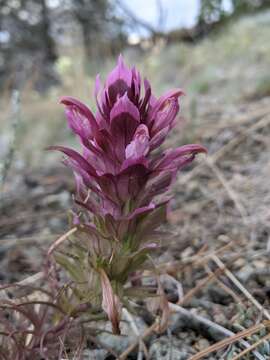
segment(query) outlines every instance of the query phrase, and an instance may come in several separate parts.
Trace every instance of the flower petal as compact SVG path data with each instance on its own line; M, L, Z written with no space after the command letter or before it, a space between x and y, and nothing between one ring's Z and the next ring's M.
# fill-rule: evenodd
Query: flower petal
M148 127L152 127L156 119L158 112L162 111L167 106L169 102L173 100L177 101L178 97L184 94L184 92L180 89L172 89L163 95L157 100L154 99L152 95L151 100L151 108L148 114L147 123Z
M126 217L129 220L131 220L135 218L140 215L143 215L150 212L154 210L156 206L154 203L150 203L149 205L139 208L136 209Z
M82 138L93 138L98 129L98 125L94 116L90 109L84 104L78 100L72 97L67 96L60 99L60 103L64 104L67 108L66 112L69 125L72 130Z
M122 170L118 177L117 186L119 190L119 193L123 194L127 192L129 196L128 198L136 198L139 192L145 184L148 178L149 171L145 164L142 162L133 162L135 163Z
M169 127L170 130L173 127L174 121L179 111L179 107L178 100L175 98L171 98L167 100L166 104L163 108L163 109L157 112L155 121L154 122L151 130L151 134L152 136L163 129Z
M57 150L62 152L66 155L72 160L74 161L77 166L82 168L85 172L94 177L97 175L95 170L91 164L82 156L76 151L72 149L62 146L52 146L47 149L49 150Z
M109 75L108 75L106 83L106 87L108 90L108 94L111 103L115 102L117 98L122 96L127 92L131 85L132 77L132 71L125 66L123 59L124 58L120 55L118 59L118 63L117 65Z
M171 170L178 169L185 165L187 160L191 159L193 160L195 155L199 153L205 153L208 151L203 146L196 144L188 144L190 145L186 145L173 149L167 150L159 160L155 161L152 167L153 170L156 171Z
M152 137L149 144L150 148L151 151L160 146L163 142L168 134L170 130L171 129L167 126L168 127L163 128Z
M126 93L123 97L119 98L117 102L114 106L111 111L110 118L110 130L114 144L116 154L119 161L123 161L125 158L125 150L127 145L131 142L134 135L135 131L139 124L140 116L138 108L131 102Z
M145 115L147 110L147 106L149 103L149 102L151 95L151 88L150 84L147 79L144 79L144 93L145 91L144 97L141 103L140 108L140 112L143 119L145 118Z
M149 150L149 132L147 127L143 124L140 124L137 129L135 133L133 139L130 144L126 147L125 152L126 159L135 159L139 158L143 156L146 156Z

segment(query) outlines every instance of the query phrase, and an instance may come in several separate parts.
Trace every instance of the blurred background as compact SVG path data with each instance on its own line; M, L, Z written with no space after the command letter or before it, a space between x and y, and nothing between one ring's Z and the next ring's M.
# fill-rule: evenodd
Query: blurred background
M74 190L72 174L60 164L61 155L43 150L48 146L56 144L78 146L66 124L63 108L58 102L60 96L72 95L88 103L94 111L93 88L96 74L100 72L102 80L115 64L120 52L128 64L136 66L150 80L156 96L173 87L182 87L187 95L182 98L182 109L179 122L165 146L174 146L194 142L203 143L209 150L208 160L199 160L179 176L169 220L173 229L181 233L168 254L179 259L185 251L190 255L205 243L216 248L232 241L237 250L254 246L260 249L269 249L268 238L270 226L269 166L270 62L270 0L25 0L0 0L0 232L1 246L0 257L5 261L0 274L6 281L21 276L24 272L34 272L37 257L29 256L21 245L48 242L67 229L67 211L72 205L71 194ZM246 266L246 260L238 266ZM16 244L16 250L9 251Z

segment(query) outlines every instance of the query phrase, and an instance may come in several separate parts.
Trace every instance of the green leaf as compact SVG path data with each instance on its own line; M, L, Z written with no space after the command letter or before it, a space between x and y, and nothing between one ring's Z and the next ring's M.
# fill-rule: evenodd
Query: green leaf
M64 255L56 254L54 256L56 261L60 266L66 270L72 279L73 280L77 282L81 282L85 281L83 270L82 270L80 265L79 262L76 262L76 263L72 260L68 259L68 257Z

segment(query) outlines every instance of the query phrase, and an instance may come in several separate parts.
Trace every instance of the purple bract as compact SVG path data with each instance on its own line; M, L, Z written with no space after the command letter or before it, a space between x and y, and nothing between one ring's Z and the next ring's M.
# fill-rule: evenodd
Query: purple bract
M66 107L66 113L69 126L79 136L82 146L82 154L68 148L60 146L51 147L63 152L67 157L65 162L75 173L77 186L78 202L95 215L105 216L109 214L116 220L127 218L131 219L142 213L152 211L158 205L153 202L154 197L167 191L176 178L177 171L192 161L197 153L206 152L206 148L195 144L187 145L156 154L153 151L162 144L167 135L174 125L179 109L178 98L184 93L179 89L171 90L158 99L153 96L149 82L144 79L144 94L142 94L142 82L139 72L134 68L130 69L126 67L120 55L116 68L109 75L102 89L98 76L96 81L95 92L98 111L95 116L86 105L71 97L64 97L60 100Z

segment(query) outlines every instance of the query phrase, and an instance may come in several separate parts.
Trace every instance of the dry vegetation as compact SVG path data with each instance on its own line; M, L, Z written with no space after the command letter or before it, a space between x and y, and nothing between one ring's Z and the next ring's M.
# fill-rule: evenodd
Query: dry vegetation
M219 35L209 38L196 46L176 45L166 49L161 45L142 57L128 52L126 57L138 60L138 65L160 93L166 89L181 85L188 95L183 99L182 119L168 143L177 144L188 142L199 142L209 148L209 155L180 175L176 186L169 219L174 236L169 243L164 242L163 251L155 261L158 268L168 274L163 281L171 303L171 309L175 312L168 330L161 337L153 336L156 324L144 329L145 351L153 359L231 359L269 359L270 289L269 253L270 249L270 194L269 189L270 167L270 151L268 138L270 133L270 87L269 74L270 58L270 13L265 13L233 23ZM0 276L2 281L19 280L38 271L42 252L52 240L67 229L66 212L71 202L69 192L73 188L71 176L62 168L58 168L54 155L42 152L46 145L72 141L66 128L61 108L57 103L57 97L61 94L75 95L85 100L90 97L90 90L93 84L93 76L85 76L81 56L73 60L67 52L58 65L63 77L63 86L44 96L38 95L31 91L31 80L26 86L22 96L20 125L17 131L15 156L5 184L0 206L2 213L0 223L1 246L0 250L1 266ZM7 107L1 114L1 127L10 131L10 125L7 121L9 111ZM119 358L123 359L135 349L134 338L126 344L129 350ZM105 64L102 73L107 71L109 64ZM2 99L2 106L8 102L6 97ZM192 310L187 314L182 307ZM126 316L132 330L132 321Z

